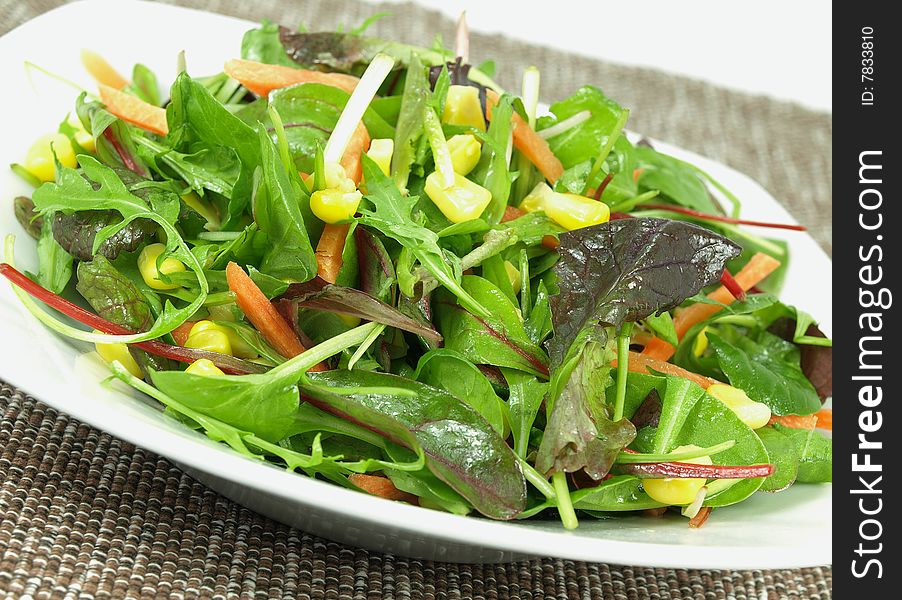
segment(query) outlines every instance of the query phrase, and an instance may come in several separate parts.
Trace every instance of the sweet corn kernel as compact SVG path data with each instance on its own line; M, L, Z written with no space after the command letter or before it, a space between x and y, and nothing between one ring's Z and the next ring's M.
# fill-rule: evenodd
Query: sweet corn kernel
M707 393L720 401L732 410L740 419L744 423L752 429L757 429L767 424L771 417L771 410L767 405L753 400L741 389L725 384L715 384L707 387Z
M444 188L441 175L437 171L430 174L426 179L425 190L426 194L447 218L454 223L459 223L478 218L492 200L491 193L485 188L467 179L459 174L455 174L455 184L448 188Z
M461 175L466 175L473 170L480 160L481 154L481 147L477 139L472 134L459 134L450 138L447 142L451 157L453 167L455 172Z
M348 193L354 192L357 188L354 182L348 177L344 168L341 164L326 162L324 166L326 188Z
M34 142L27 152L23 164L26 170L43 182L54 181L56 173L54 159L54 150L59 161L65 167L74 168L78 165L69 138L60 133L54 133L41 136Z
M509 261L504 261L504 267L511 285L514 291L514 295L519 294L521 287L521 275L519 270Z
M701 488L706 484L706 479L700 478L671 478L653 479L649 478L642 481L643 488L650 497L659 502L670 505L687 505L694 501ZM709 456L703 456L693 459L680 460L680 462L704 465L714 464ZM700 449L696 445L686 445L675 448L674 452L694 450Z
M157 259L165 250L165 245L161 243L147 245L141 252L137 261L140 273L146 284L153 289L164 291L176 289L180 286L174 284L166 283L160 279L160 274L168 275L186 270L186 266L178 259L171 257L164 259L158 269L157 264Z
M95 152L95 141L91 133L85 130L83 125L76 114L70 114L67 123L75 129L74 136L76 142L87 152Z
M479 92L477 88L471 86L457 85L451 85L448 90L442 115L442 122L454 125L471 126L482 131L487 130L481 104L479 98Z
M143 379L144 375L141 369L129 351L128 346L122 343L95 343L95 349L97 353L105 362L110 363L114 361L118 361L134 376ZM94 330L94 333L104 333L98 330Z
M699 333L694 341L693 348L693 354L697 357L702 357L708 347L708 341L706 333L708 327L704 327Z
M610 219L610 209L605 203L583 196L575 194L556 192L542 181L521 201L520 208L526 212L534 212L542 209L550 219L565 229L570 230L586 227L606 222Z
M208 320L203 320L196 323L191 329L185 343L185 347L206 350L231 355L232 349L229 337L222 327Z
M217 331L223 333L228 339L232 351L226 352L238 358L247 359L256 358L259 354L251 345L246 342L236 330L230 327L217 324L209 320L202 320L194 324L189 333L189 341L192 335L205 331ZM230 319L225 320L234 320L234 316L229 314Z
M318 190L312 194L310 200L310 207L315 216L327 223L334 224L351 220L357 212L362 196L359 191L346 192L336 189Z
M393 139L375 139L371 141L367 156L373 160L377 164L384 175L388 176L390 173L391 161L393 153Z
M219 376L224 375L224 372L216 366L213 362L208 359L198 359L189 365L185 370L185 372L197 375L210 376Z

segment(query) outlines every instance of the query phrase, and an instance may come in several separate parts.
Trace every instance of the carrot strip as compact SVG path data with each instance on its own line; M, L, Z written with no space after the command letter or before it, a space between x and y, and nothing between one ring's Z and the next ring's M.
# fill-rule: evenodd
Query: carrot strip
M818 418L817 419L816 427L821 429L830 430L832 431L832 416L833 412L832 409L826 408L819 411L814 415Z
M696 515L690 519L689 523L689 527L695 529L699 528L706 522L710 515L712 511L712 507L702 507Z
M818 425L819 420L817 414L813 414L804 416L794 415L772 416L768 424L779 424L786 427L798 429L815 429ZM832 415L831 417L831 427L832 425Z
M99 84L100 97L109 112L121 119L144 129L160 135L165 135L169 132L165 109L161 108L148 103L135 96L120 91L112 87L103 84Z
M638 373L649 374L653 371L687 379L696 383L705 389L714 384L722 383L716 380L687 370L674 364L638 353L630 351L629 354L628 371ZM611 365L617 366L617 360L615 359Z
M362 155L369 147L371 139L363 122L359 122L342 156L340 163L344 169L347 176L354 181L355 184L359 184L362 177Z
M80 55L82 64L94 80L99 84L106 85L117 90L121 90L129 84L129 81L117 71L99 54L93 51L86 49L82 49Z
M358 78L350 75L338 73L328 73L277 65L271 65L243 59L234 59L226 62L224 68L225 73L238 81L248 89L259 96L267 96L271 91L300 83L318 83L339 88L349 93L353 92L359 80Z
M416 505L418 504L418 497L398 489L387 477L375 475L353 473L348 476L349 481L354 485L369 494L390 500L403 501Z
M508 222L524 216L526 212L516 207L508 205L505 210L500 222ZM559 245L559 240L553 236L547 235L542 238L542 245L550 249L556 249Z
M513 129L513 141L514 147L525 155L539 170L547 180L553 183L560 177L565 169L559 159L553 154L547 141L535 132L533 128L515 112L512 117ZM486 105L487 118L491 119L492 108L498 103L499 97L497 93L491 90L487 90Z
M186 321L171 331L172 337L179 346L184 346L189 336L191 329L195 325L196 321Z
M235 293L237 303L245 315L271 345L283 356L287 358L292 358L304 352L305 348L289 325L263 293L238 264L231 262L227 265L226 272L228 284L231 291ZM324 364L320 363L309 370L314 371L328 370Z
M770 256L763 253L757 253L750 260L733 278L742 290L748 290L764 279L780 266L780 262ZM696 303L680 311L674 316L673 321L678 339L682 339L693 326L711 317L723 308L717 304ZM655 338L644 348L642 355L664 361L668 360L675 351L675 347L659 338ZM708 295L708 299L729 306L736 298L724 285Z
M315 252L318 269L318 275L327 282L335 284L343 263L343 251L349 228L349 224L325 224Z

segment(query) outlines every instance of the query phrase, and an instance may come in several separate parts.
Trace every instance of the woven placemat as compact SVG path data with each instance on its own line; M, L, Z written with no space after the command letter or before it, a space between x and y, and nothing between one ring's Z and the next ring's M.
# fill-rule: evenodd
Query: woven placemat
M831 568L770 571L696 571L615 566L549 559L505 565L458 565L411 560L340 545L281 525L227 500L181 472L168 461L98 431L25 396L14 388L0 385L0 597L29 598L215 597L220 598L517 598L724 599L831 598ZM768 98L750 96L652 70L618 66L497 36L472 34L473 57L497 59L500 84L516 90L523 67L533 63L542 69L543 100L555 101L588 81L599 85L632 110L630 128L722 161L752 176L782 201L827 251L831 252L832 116ZM312 28L331 28L341 22L355 24L381 9L395 14L373 26L376 34L428 45L439 31L449 40L454 25L437 13L413 6L359 4L351 0L307 0L301 3L272 0L179 0L180 4L255 20L265 18L291 25L303 22ZM0 34L62 2L58 0L0 1Z

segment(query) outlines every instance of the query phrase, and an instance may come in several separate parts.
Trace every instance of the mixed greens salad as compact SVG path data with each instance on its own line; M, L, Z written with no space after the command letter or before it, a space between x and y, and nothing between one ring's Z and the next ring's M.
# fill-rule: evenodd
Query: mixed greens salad
M419 48L366 36L364 31L307 33L266 23L244 35L240 59L228 59L221 74L199 77L182 54L178 74L168 93L145 65L124 78L98 55L85 51L82 60L99 85L99 95L84 90L55 133L40 138L13 170L35 186L32 196L15 198L14 209L25 232L37 240L38 268L33 274L16 271L10 237L1 271L31 313L55 332L91 344L118 379L159 401L171 417L248 457L379 496L461 515L476 513L495 519L560 518L566 528L577 527L577 515L599 519L637 510L652 516L678 510L697 528L714 508L735 504L762 490L776 493L794 484L831 481L831 441L817 429L830 429L831 345L811 316L777 298L789 258L786 244L751 232L799 226L742 221L739 200L702 170L623 134L629 112L594 86L584 86L538 115L539 72L528 68L519 98L495 84L493 62L470 66L465 26L459 27L456 50Z

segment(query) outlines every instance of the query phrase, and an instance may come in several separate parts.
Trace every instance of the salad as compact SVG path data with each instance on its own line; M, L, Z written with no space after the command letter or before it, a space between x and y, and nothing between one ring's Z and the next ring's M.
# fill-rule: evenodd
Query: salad
M630 111L588 84L539 114L540 73L527 68L519 97L494 83L495 63L470 64L466 25L461 21L454 48L421 48L366 36L365 26L349 32L297 32L266 22L244 35L240 58L224 57L223 72L201 77L182 53L177 75L169 90L141 63L125 78L98 54L84 50L81 59L99 88L82 92L56 132L40 137L12 169L35 187L30 197L15 197L14 209L24 232L36 239L39 267L32 273L16 269L11 235L0 270L27 309L51 330L85 344L109 365L114 380L154 397L171 417L248 457L348 488L436 510L501 519L552 518L573 529L580 519L609 518L623 513L680 514L698 528L713 510L794 485L831 481L831 410L821 406L832 393L831 345L813 316L778 299L789 256L786 243L766 237L768 227L802 230L801 226L743 221L740 200L701 169L624 134Z

